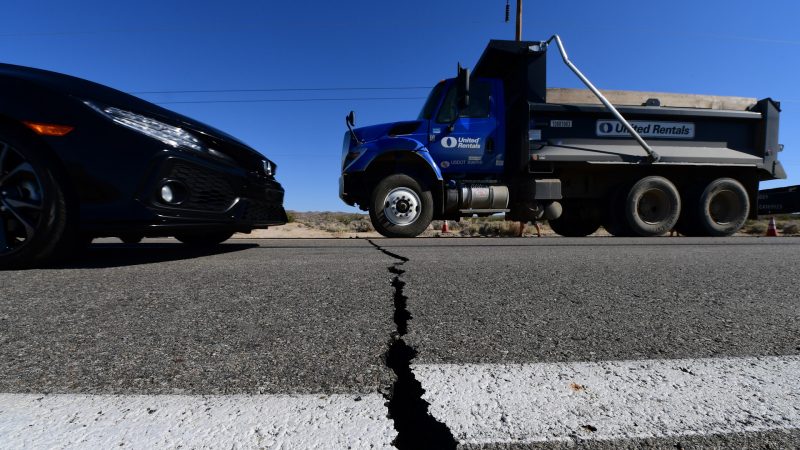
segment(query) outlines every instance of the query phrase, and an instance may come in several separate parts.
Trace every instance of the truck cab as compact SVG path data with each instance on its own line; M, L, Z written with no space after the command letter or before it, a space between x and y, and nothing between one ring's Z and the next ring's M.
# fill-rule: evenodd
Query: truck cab
M459 66L458 76L435 84L417 119L356 128L353 112L348 117L343 146L340 196L346 204L368 211L375 229L386 237L412 237L421 234L434 219L454 219L504 213L507 220L526 222L546 219L557 233L567 236L586 236L603 226L614 236L657 236L676 229L687 235L723 236L735 233L756 210L759 181L787 177L776 157L783 148L778 142L779 103L775 100L617 91L601 93L570 63L559 38L555 37L563 58L590 90L547 89L546 82L546 42L491 41L471 74Z

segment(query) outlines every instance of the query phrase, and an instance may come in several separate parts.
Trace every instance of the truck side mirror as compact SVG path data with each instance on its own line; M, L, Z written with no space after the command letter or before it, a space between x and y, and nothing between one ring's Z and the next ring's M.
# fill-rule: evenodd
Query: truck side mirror
M349 114L346 117L346 122L349 127L354 127L355 125L355 115L354 111L351 110Z
M459 63L458 68L458 73L456 83L458 105L459 109L464 109L468 107L470 102L469 96L470 84L470 72L468 68L463 68Z

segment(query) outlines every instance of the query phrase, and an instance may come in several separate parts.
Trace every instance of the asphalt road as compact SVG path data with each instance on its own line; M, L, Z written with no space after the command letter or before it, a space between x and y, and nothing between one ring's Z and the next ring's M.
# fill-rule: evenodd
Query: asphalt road
M426 438L458 441L461 446L478 448L641 447L690 448L703 446L781 448L800 446L800 385L792 377L795 359L800 353L800 306L797 293L799 239L730 238L713 240L688 238L626 239L607 238L477 239L444 238L404 240L234 240L211 252L191 252L168 240L128 246L103 240L67 267L0 273L0 393L9 394L224 396L237 395L345 397L357 403L375 397L373 416L396 428L402 445L417 426L430 430ZM521 378L535 406L538 392L555 389L542 380L550 373L593 399L552 413L550 425L532 429L529 424L546 422L535 408L514 409L510 398L523 389L512 381ZM643 380L666 380L656 388L665 422L613 422L647 402L647 391L630 400L617 392L636 390L624 383ZM769 390L778 382L759 372L749 377L760 382L729 400L745 418L731 419L724 384L744 386L739 376L751 368L770 374L784 373L785 396ZM669 426L674 401L706 395L710 406ZM603 401L613 397L616 413L592 421L568 415ZM480 385L486 388L473 395L447 393L451 387ZM720 377L715 385L703 384L708 377L680 378L705 372ZM383 399L410 397L410 404L390 400L384 417ZM563 430L562 424L576 419L578 431ZM592 390L595 385L618 378L619 384ZM498 426L479 430L476 426L498 419ZM433 420L421 425L414 421L429 412ZM0 435L3 431L3 404L0 398ZM627 361L650 361L629 367ZM559 399L582 402L580 396ZM716 410L719 420L707 422Z

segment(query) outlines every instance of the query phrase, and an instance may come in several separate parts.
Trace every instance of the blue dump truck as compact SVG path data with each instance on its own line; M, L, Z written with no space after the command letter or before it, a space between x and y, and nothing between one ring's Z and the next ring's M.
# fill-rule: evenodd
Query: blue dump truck
M485 216L504 213L507 220L526 222L547 219L555 232L565 236L587 236L603 226L614 236L657 236L673 230L692 236L727 236L738 231L749 217L756 217L759 181L787 178L777 154L783 149L778 140L780 104L770 98L758 101L746 98L598 90L570 60L558 35L545 42L491 41L472 72L459 66L458 77L440 82L432 90L417 119L357 128L352 111L346 118L348 128L343 143L340 197L347 204L369 212L374 227L386 237L415 237L424 231L434 219L458 220L462 217ZM548 89L546 81L546 54L555 45L565 63L588 89Z

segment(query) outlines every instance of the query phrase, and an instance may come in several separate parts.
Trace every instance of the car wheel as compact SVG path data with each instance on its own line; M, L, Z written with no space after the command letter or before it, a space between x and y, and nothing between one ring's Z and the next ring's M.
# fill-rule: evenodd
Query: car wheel
M175 238L181 242L190 246L197 247L209 247L217 245L231 238L234 233L226 231L218 231L214 232L188 232L176 234Z
M143 239L144 237L141 235L124 235L119 237L119 238L123 243L128 244L136 244L140 243Z
M374 228L383 236L397 238L408 238L417 236L427 229L433 217L433 198L431 192L423 188L417 180L407 175L401 174L395 174L387 177L380 181L373 190L371 199L370 216Z
M58 257L67 256L69 250L77 244L77 239L70 216L66 196L54 173L48 158L35 145L31 145L24 137L12 131L0 136L0 268L24 268L49 262Z
M625 201L625 217L632 231L639 236L658 236L673 230L680 217L681 202L678 190L668 179L658 176L648 176L635 183L631 188Z

